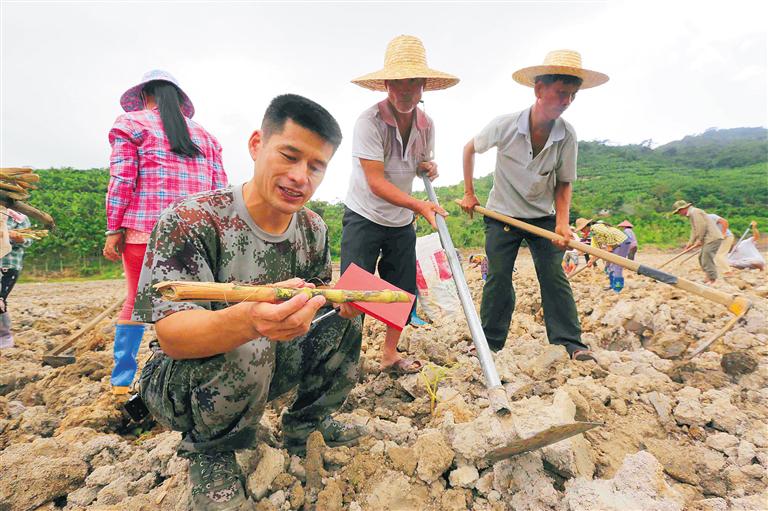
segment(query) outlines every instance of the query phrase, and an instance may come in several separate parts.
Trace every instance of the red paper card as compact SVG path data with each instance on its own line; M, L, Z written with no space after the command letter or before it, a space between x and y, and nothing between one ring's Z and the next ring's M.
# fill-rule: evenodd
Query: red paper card
M383 322L388 325L401 331L407 323L415 297L414 295L406 292L409 297L409 302L383 303L359 302L350 302L355 308ZM339 289L360 290L395 290L402 291L401 289L351 263L340 278L335 287Z

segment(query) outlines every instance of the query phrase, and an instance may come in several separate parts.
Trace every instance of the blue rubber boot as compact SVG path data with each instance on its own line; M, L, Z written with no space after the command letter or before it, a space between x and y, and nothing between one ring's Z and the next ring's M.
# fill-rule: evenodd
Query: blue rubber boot
M613 290L617 293L621 292L624 286L624 278L622 277L617 277L613 278L612 286L611 286Z
M412 326L417 327L423 326L428 324L428 322L419 317L415 311L413 311L410 317L410 323Z
M116 324L113 353L114 357L114 365L111 377L111 383L114 393L121 394L128 392L135 376L137 369L137 363L136 359L142 339L145 328L144 324Z

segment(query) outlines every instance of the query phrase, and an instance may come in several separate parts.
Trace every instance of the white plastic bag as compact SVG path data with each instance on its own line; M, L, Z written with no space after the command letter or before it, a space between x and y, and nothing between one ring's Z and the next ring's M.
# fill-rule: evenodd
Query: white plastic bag
M437 232L426 236L418 237L416 243L418 303L430 320L435 321L446 315L450 316L461 311L461 306L448 261Z
M762 270L765 266L765 259L757 248L753 238L748 238L741 241L727 257L729 265L738 268L758 268Z

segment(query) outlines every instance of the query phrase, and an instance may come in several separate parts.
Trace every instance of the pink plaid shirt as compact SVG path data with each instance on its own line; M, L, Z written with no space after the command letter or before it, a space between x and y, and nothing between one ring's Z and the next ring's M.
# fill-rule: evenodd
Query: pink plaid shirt
M163 130L161 118L157 109L127 112L118 117L109 133L109 140L112 147L110 162L110 180L106 199L107 229L115 230L123 227L147 233L151 232L162 211L177 199L201 192L226 187L228 182L221 160L221 147L217 140L196 122L186 119L192 141L200 148L202 154L192 158L179 155L172 152Z

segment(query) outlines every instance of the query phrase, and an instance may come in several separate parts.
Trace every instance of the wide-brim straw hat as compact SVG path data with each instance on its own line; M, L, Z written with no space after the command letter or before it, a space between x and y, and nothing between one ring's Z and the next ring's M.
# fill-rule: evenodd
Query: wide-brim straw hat
M574 227L577 232L582 230L583 229L588 225L593 222L593 219L578 218L575 223L575 227Z
M672 214L676 214L679 210L683 209L692 205L693 204L684 200L677 200L673 205L674 211L673 209Z
M362 76L352 80L355 84L368 89L378 91L386 91L385 80L395 80L417 78L422 78L426 80L424 91L439 90L446 89L455 85L460 81L458 77L428 67L426 59L426 51L420 39L414 36L406 35L400 35L389 42L386 50L383 69Z
M535 86L535 78L542 75L559 74L580 77L583 82L579 89L585 89L595 87L603 84L609 80L608 76L599 72L583 68L582 65L581 55L576 51L564 49L549 52L546 56L542 65L526 67L515 71L512 76L514 80L523 85L531 87Z
M632 228L634 227L632 223L627 220L625 220L620 223L619 223L617 227Z
M181 97L181 108L183 115L188 118L192 118L195 112L194 106L190 99L181 88L176 80L169 72L162 70L152 70L147 72L143 75L140 83L130 88L121 96L120 101L121 107L127 112L137 111L144 109L144 103L141 97L141 93L144 87L148 82L155 81L165 81L171 83L179 90Z

